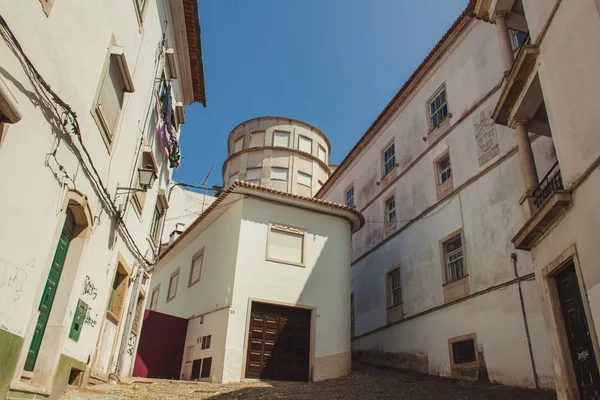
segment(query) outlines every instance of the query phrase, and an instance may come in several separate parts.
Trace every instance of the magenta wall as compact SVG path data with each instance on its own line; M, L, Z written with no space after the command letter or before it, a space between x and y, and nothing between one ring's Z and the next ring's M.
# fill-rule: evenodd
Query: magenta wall
M151 378L174 379L179 379L187 329L188 321L189 320L149 310L145 310L144 319L133 372L133 376Z

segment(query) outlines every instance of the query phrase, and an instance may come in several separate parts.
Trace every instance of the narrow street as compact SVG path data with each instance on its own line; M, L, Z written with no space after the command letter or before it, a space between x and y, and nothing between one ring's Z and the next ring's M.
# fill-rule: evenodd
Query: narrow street
M272 399L321 399L325 400L340 399L417 399L421 400L486 399L498 400L503 399L517 400L521 399L548 400L557 398L553 393L511 388L504 386L467 382L357 364L352 373L348 377L309 384L289 382L244 382L219 385L217 384L159 380L136 379L117 385L102 385L84 388L71 388L60 400L110 400L125 399L134 400L199 399L233 399L237 400Z

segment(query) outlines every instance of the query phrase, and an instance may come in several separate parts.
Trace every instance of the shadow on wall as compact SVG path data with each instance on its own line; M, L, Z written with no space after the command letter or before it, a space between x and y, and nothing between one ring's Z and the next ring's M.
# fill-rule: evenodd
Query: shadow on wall
M144 317L133 373L132 375L138 377L168 379L179 379L188 323L187 319L177 317L150 310L145 310Z

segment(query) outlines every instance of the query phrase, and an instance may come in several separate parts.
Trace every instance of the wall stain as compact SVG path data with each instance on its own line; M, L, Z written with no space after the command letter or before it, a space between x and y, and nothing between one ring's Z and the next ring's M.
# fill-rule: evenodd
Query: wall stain
M0 258L0 316L4 315L11 318L17 308L17 304L21 298L21 294L23 291L23 285L27 280L29 275L27 271L32 270L35 266L35 258L26 263L23 268L9 261Z

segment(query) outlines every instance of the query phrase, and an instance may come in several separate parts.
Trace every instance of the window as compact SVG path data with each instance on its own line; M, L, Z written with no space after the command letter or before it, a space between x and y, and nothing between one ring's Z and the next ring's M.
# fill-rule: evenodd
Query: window
M110 150L115 135L120 114L123 105L124 97L126 92L133 92L133 86L122 47L111 45L111 52L107 62L106 71L105 69L94 105L94 116L98 122L106 145Z
M288 263L296 265L304 265L304 256L305 230L272 223L269 226L269 231L267 243L267 260Z
M285 168L272 167L271 170L271 179L275 180L279 180L286 181L288 180L288 170L289 169Z
M169 283L169 287L168 291L167 302L173 299L176 295L180 269L179 268L174 272L173 272L170 278Z
M509 36L510 34L511 43L513 51L515 51L519 49L522 45L528 43L529 41L529 34L527 33L509 29Z
M440 184L444 183L449 180L452 176L452 172L451 167L449 155L445 155L437 164L438 170L438 184Z
M300 135L299 138L299 147L298 147L300 151L305 152L311 154L312 152L312 140L304 136Z
M401 304L401 295L400 274L400 270L398 267L387 273L387 290L388 298L387 303L389 308L395 307Z
M395 167L395 150L394 143L391 143L389 146L384 149L383 154L383 176L385 176L392 171Z
M345 190L345 202L346 206L350 207L350 208L354 207L354 188L353 184Z
M156 310L156 309L158 302L160 290L160 285L159 285L153 289L151 296L150 306L150 310Z
M312 179L311 175L302 172L298 172L298 184L310 187L312 186Z
M447 241L443 244L445 256L446 278L446 282L452 282L464 278L465 274L464 267L464 259L462 243L462 237L460 234Z
M234 146L233 153L236 153L242 150L243 148L243 144L244 138L242 137L234 141Z
M478 361L477 360L474 339L470 339L466 340L452 343L453 364L464 364Z
M278 147L289 147L290 133L288 132L275 131L273 137L273 146Z
M247 182L260 183L262 173L262 169L260 168L255 168L251 169L246 170L246 179L245 179Z
M265 134L264 130L259 132L253 132L250 137L250 141L249 148L265 146L264 145L264 138Z
M159 245L160 241L161 227L164 214L164 210L157 200L157 204L155 206L150 229L150 236L152 240L155 245Z
M204 248L197 253L193 256L190 272L189 283L188 287L190 287L196 283L200 280L201 271L202 267L204 251Z
M392 224L396 222L395 198L396 197L392 197L386 201L385 206L385 220L386 224Z
M107 310L112 319L120 320L124 308L128 287L128 273L124 266L120 262L117 264L117 268L109 294L109 300Z
M202 339L201 350L208 349L210 348L211 340L211 335L207 335L209 336L204 336Z
M447 105L445 87L442 88L433 98L429 103L430 129L436 128L445 119L448 114L448 109Z
M327 163L327 154L326 150L323 146L319 145L318 150L318 158L325 163Z

